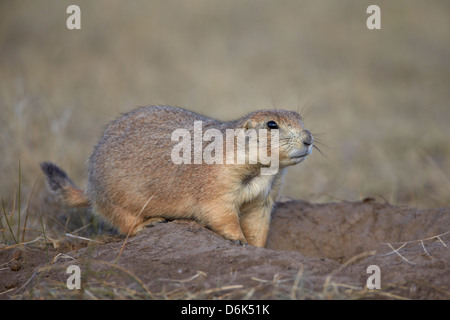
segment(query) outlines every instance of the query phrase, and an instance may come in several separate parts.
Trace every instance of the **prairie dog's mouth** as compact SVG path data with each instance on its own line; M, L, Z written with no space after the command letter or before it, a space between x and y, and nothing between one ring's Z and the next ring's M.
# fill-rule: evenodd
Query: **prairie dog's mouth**
M291 159L298 159L306 157L308 154L309 153L304 153L306 154L291 155L290 156Z
M286 160L292 164L296 164L300 163L306 159L309 154L309 152L306 152L302 151L304 152L295 153L291 153L288 159Z
M303 159L307 157L311 152L312 150L312 146L308 146L307 148L298 149L293 151L289 154L289 158L296 160L297 159Z
M288 160L293 164L297 164L304 161L307 157L307 155L303 156L295 157L292 157Z

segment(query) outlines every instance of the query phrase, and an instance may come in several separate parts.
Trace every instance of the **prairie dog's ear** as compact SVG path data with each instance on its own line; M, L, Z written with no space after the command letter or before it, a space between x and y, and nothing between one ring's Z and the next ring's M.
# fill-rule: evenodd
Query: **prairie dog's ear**
M249 130L247 129L251 129L253 128L253 124L251 119L247 119L245 123L244 123L242 127L244 130L245 131Z

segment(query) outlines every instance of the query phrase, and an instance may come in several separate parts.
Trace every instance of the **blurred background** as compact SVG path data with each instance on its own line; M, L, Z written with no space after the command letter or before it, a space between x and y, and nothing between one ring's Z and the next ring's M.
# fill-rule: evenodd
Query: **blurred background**
M278 1L260 0L176 0L166 1L70 0L1 0L0 6L0 193L7 208L19 194L19 160L20 164L20 191L24 209L39 176L33 198L47 193L38 163L48 159L60 165L79 186L86 184L86 161L104 126L119 115L138 106L157 104L179 106L220 120L232 120L257 109L282 108L306 114L305 124L324 144L319 146L325 156L316 151L301 165L289 168L282 191L282 195L314 202L349 201L372 197L385 199L391 203L427 208L450 206L450 1L399 0L395 1L327 0ZM368 30L366 7L375 3L381 7L381 30ZM81 8L81 30L68 30L66 9L73 3ZM48 210L41 204L40 213Z

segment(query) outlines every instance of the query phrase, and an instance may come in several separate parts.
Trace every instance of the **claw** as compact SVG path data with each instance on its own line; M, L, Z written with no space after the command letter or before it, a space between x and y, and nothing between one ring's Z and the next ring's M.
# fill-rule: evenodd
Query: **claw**
M238 240L230 240L236 245L243 246L247 246L249 245L246 241Z

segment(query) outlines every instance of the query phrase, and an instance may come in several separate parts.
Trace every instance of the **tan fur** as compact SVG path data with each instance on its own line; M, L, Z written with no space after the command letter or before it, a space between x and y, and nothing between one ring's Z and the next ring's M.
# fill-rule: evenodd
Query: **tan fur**
M90 203L88 197L87 199L83 191L83 190L76 188L72 187L68 187L65 193L64 200L67 204L68 205L74 207L81 207L88 206Z
M312 135L304 127L301 117L296 112L281 110L264 110L254 112L235 121L223 122L211 119L180 108L160 106L137 108L109 124L94 149L89 161L87 190L83 193L72 183L68 183L63 187L70 190L61 194L68 204L82 203L91 205L94 211L116 226L121 233L134 235L147 225L165 220L180 219L196 219L227 239L242 243L261 247L265 245L268 233L271 213L287 166L296 164L304 160L311 150L313 141ZM275 175L267 176L260 175L261 163L253 164L174 164L171 160L171 150L178 142L171 142L172 131L179 128L188 129L192 134L194 121L203 121L203 131L213 128L220 130L225 137L226 129L267 129L267 122L272 120L278 124L280 137L280 169Z

